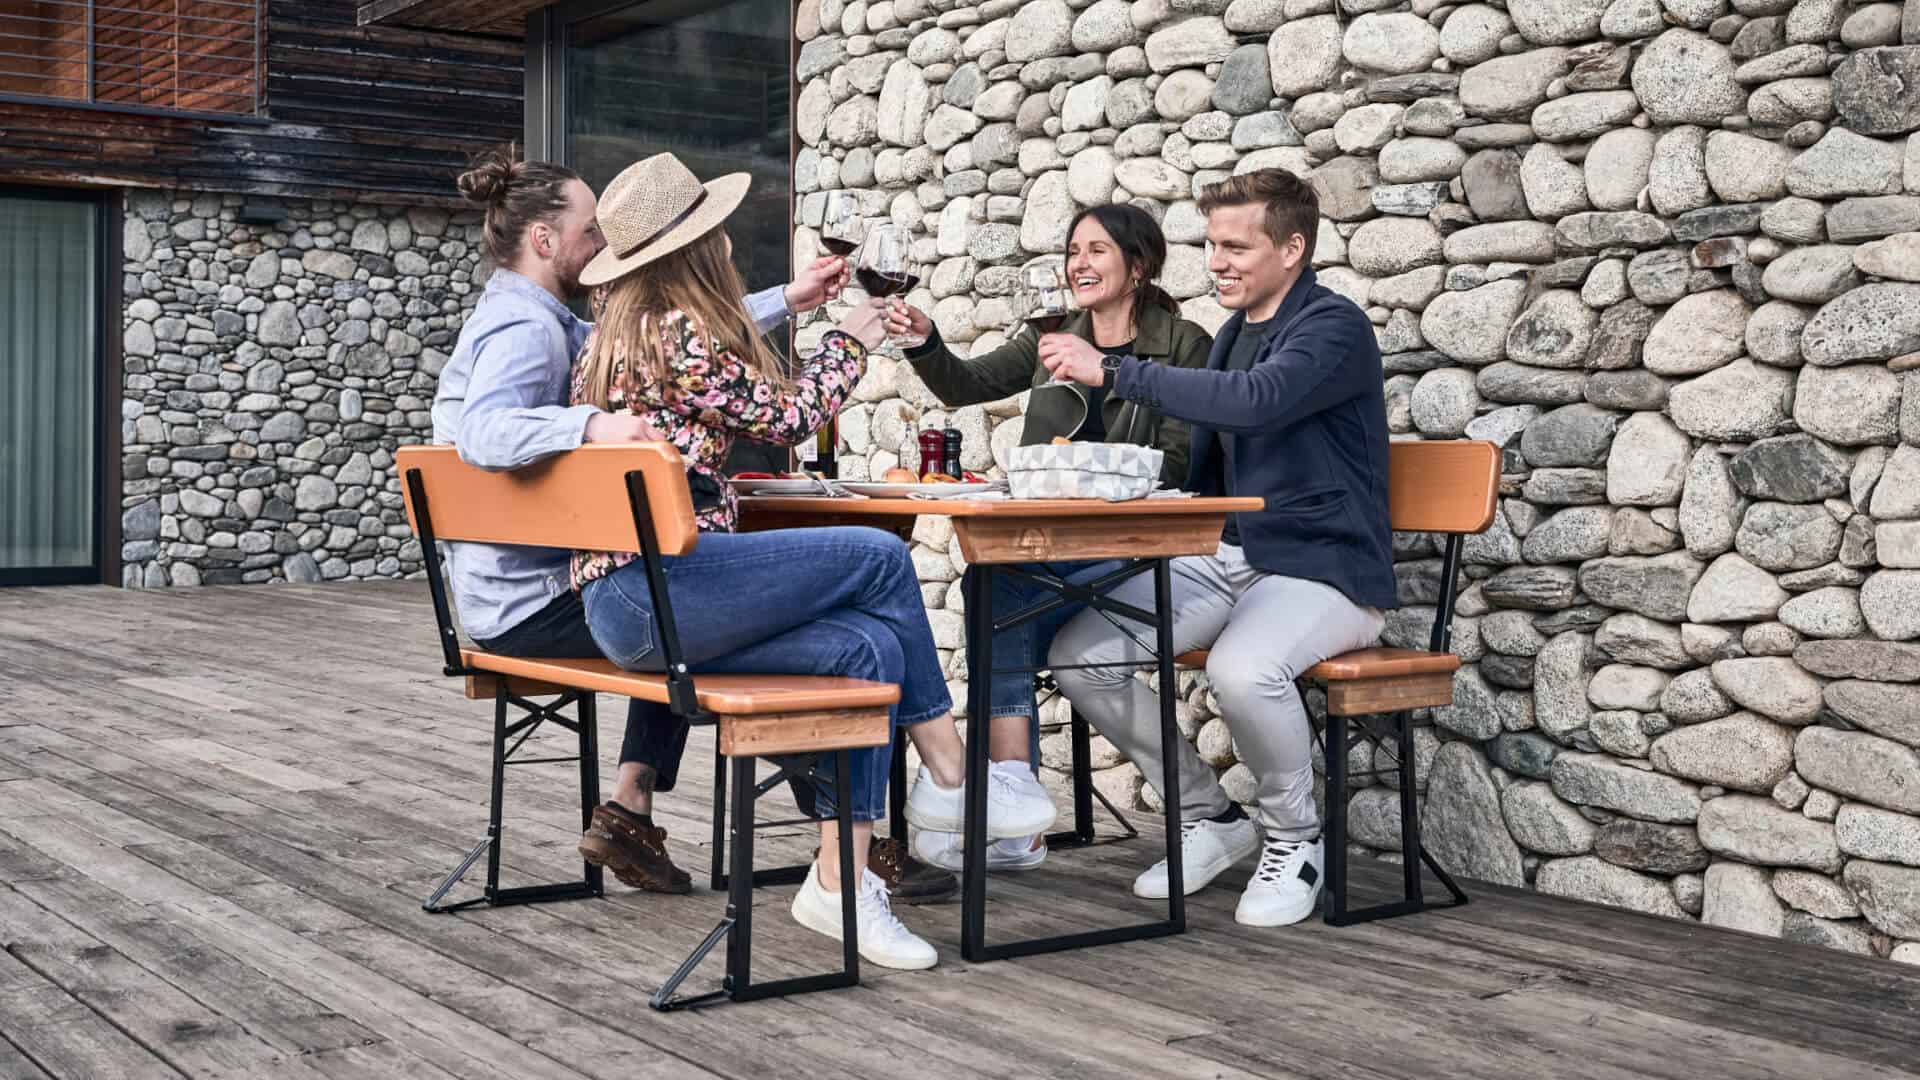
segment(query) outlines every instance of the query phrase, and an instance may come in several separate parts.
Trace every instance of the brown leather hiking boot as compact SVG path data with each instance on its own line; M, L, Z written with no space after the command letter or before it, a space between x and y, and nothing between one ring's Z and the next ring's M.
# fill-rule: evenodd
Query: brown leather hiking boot
M869 868L886 883L894 901L904 904L925 904L951 901L960 888L958 878L952 873L925 863L914 857L902 842L893 838L874 837L868 855Z
M675 894L691 892L691 876L673 864L666 848L667 830L652 823L650 817L636 814L611 801L595 808L590 826L577 847L581 855L588 863L608 869L622 883L641 890Z

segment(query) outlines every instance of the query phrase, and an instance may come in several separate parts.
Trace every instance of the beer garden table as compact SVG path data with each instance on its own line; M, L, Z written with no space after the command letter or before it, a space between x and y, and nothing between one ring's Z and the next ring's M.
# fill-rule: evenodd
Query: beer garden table
M1263 502L1253 498L1159 497L1123 502L970 498L863 498L796 496L752 496L739 499L741 530L852 525L880 528L908 538L919 516L949 517L963 557L974 571L966 576L965 604L968 650L968 718L961 953L969 961L1000 959L1184 933L1186 925L1180 843L1178 774L1173 753L1162 754L1169 890L1167 919L1140 924L993 944L986 942L986 821L990 675L995 673L992 644L996 632L1026 623L1074 601L1154 627L1163 747L1176 741L1170 562L1174 557L1214 553L1228 513L1258 510ZM1018 573L1053 594L1012 613L991 610L992 583L996 573ZM1020 564L1122 559L1121 568L1083 586ZM1147 571L1155 576L1155 604L1152 612L1112 599L1109 594L1121 583ZM893 835L905 843L903 770L895 768L891 794ZM998 670L1034 672L1027 657L1020 666Z

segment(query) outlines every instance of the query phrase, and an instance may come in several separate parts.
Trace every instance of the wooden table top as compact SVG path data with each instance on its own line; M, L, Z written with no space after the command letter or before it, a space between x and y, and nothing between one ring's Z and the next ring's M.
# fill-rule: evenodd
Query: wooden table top
M961 518L1127 518L1161 516L1208 515L1258 511L1263 507L1263 499L1244 497L1148 498L1119 502L1085 499L980 499L834 498L818 496L742 496L738 501L742 512L814 515L854 515L888 517L931 515Z
M834 525L872 526L908 537L920 516L951 517L962 555L971 565L1124 558L1166 558L1214 553L1228 513L1258 511L1263 505L1261 498L1149 498L1116 503L1096 500L841 498L799 496L750 496L739 499L742 529L751 530Z

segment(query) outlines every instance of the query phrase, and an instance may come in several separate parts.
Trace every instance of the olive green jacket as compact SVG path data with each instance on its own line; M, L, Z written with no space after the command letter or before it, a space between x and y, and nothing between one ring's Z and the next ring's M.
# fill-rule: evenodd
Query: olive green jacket
M946 347L936 331L923 346L905 351L918 375L944 404L955 407L1000 400L1030 388L1048 387L1051 375L1038 359L1038 332L1025 325L1010 341L983 355L963 360ZM1160 414L1140 404L1108 394L1102 408L1107 441L1154 446L1165 453L1161 479L1171 488L1186 482L1189 453L1188 424ZM1213 339L1199 326L1155 305L1143 313L1134 343L1134 355L1151 362L1196 369L1205 368ZM1056 437L1073 437L1085 423L1089 402L1088 389L1078 384L1062 384L1031 394L1026 411L1022 445L1046 444ZM1061 330L1092 342L1091 314L1077 312Z

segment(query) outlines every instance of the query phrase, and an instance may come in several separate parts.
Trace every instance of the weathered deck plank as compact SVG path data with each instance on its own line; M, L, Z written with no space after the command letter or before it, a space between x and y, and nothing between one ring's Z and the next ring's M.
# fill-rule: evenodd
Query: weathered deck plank
M1275 932L1231 921L1243 870L1189 901L1189 936L974 967L958 961L958 907L902 908L900 917L943 950L940 969L906 974L866 966L859 989L665 1017L646 1009L647 994L721 914L724 897L642 895L610 883L607 900L433 917L417 902L484 829L490 716L439 674L424 589L411 584L132 592L102 589L0 590L0 1076L677 1077L912 1073L920 1077L1568 1077L1875 1077L1911 1075L1920 1051L1920 974L1899 965L1484 886L1465 910L1338 930L1315 923ZM1134 922L1158 909L1127 894L1127 882L1160 840L1149 814L1139 841L1056 855L1042 870L993 880L992 937ZM578 807L566 765L510 773L505 877L555 880L577 873ZM678 789L658 801L678 857L703 879L710 833L712 740L696 731ZM831 968L838 949L795 926L784 910L792 889L769 889L755 906L758 977ZM813 841L792 827L759 838L761 865L807 859ZM601 747L617 747L623 707L603 702ZM1356 888L1391 888L1397 869L1360 867Z

